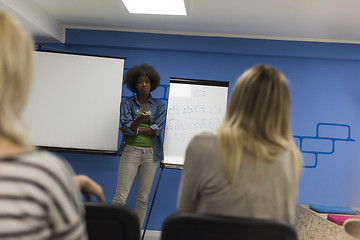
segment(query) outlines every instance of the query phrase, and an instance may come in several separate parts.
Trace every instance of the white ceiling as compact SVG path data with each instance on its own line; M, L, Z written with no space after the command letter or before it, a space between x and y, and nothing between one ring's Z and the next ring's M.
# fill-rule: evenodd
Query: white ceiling
M151 32L214 36L241 37L273 39L332 42L355 43L360 44L360 0L216 0L185 0L188 16L133 15L128 13L121 0L0 0L0 8L10 12L17 16L24 25L33 35L37 41L58 42L64 40L63 29L67 27Z

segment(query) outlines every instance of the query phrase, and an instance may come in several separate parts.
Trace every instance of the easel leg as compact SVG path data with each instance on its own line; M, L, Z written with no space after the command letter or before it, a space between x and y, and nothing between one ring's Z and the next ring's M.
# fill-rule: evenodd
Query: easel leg
M164 167L160 162L161 173L160 171L160 173L158 181L156 187L154 195L152 201L151 205L147 218L146 222L142 236L141 240L143 240L146 232L147 227L149 220L152 210L155 199L158 189L159 184L161 179Z

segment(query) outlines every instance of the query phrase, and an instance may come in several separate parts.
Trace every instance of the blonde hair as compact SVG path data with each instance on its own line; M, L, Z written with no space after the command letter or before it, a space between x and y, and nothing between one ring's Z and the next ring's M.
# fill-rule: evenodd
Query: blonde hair
M20 146L26 147L30 147L30 143L27 136L27 132L21 116L29 94L32 83L33 51L33 43L31 38L13 18L4 12L0 12L0 86L0 136L5 138Z
M268 161L272 161L281 153L289 149L293 162L294 184L297 184L302 165L302 157L294 142L290 126L290 97L286 78L275 68L263 65L258 65L244 72L237 81L233 90L225 118L222 124L218 130L218 137L221 155L226 176L232 185L234 183L238 174L241 163L242 157L245 151L255 157L256 161L263 160Z

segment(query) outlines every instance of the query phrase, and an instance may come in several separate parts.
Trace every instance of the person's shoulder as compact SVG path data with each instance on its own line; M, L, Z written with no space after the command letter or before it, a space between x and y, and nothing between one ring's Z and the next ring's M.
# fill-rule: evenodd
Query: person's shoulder
M207 131L206 132L202 132L194 136L190 142L187 149L187 162L190 162L186 165L197 166L202 168L206 165L207 167L211 167L214 165L209 162L216 162L218 154L218 145L216 133Z
M61 157L47 151L43 150L36 150L32 152L31 152L20 157L19 156L19 160L37 167L39 168L46 169L49 171L53 171L57 173L70 171L68 164L65 159Z
M195 146L195 148L207 148L213 146L213 143L218 141L217 140L216 132L208 131L204 131L194 136L190 142L189 146Z
M157 99L151 96L151 99L156 105L161 106L165 106L165 104L163 100Z
M133 102L136 97L135 95L130 97L129 97L121 100L121 103L125 103L128 104L132 102L132 100Z
M291 167L292 163L292 161L289 161L292 157L291 151L289 150L285 150L285 151L279 154L276 159L278 163L283 165L287 167Z
M20 155L12 157L12 162L16 162L17 166L17 172L12 174L19 177L24 179L28 179L31 181L35 181L39 184L45 186L50 186L50 188L57 186L64 186L71 187L73 179L74 173L67 161L63 158L47 151L38 149L30 152Z
M217 136L216 138L216 132L214 131L204 131L198 134L193 137L193 140L206 140L204 141L211 140L216 140Z

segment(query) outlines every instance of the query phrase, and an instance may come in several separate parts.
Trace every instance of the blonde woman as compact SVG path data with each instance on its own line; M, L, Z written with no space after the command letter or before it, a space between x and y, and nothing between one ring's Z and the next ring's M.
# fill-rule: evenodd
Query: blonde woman
M26 103L32 83L33 44L31 39L15 20L5 13L0 12L0 122L0 239L24 239L28 240L53 239L87 239L84 217L84 211L79 194L79 187L89 201L91 193L96 195L100 201L104 201L102 188L88 177L83 175L74 177L72 170L65 161L45 151L38 150L32 146L26 133L27 132L21 117L22 111Z
M216 134L210 133L203 133L194 137L188 146L180 188L178 203L178 211L183 212L198 212L202 208L204 213L210 214L231 216L281 220L293 224L295 220L295 213L298 181L302 166L302 159L300 153L294 143L289 121L290 113L290 97L286 78L275 68L259 64L243 73L237 81L232 93L225 119Z

